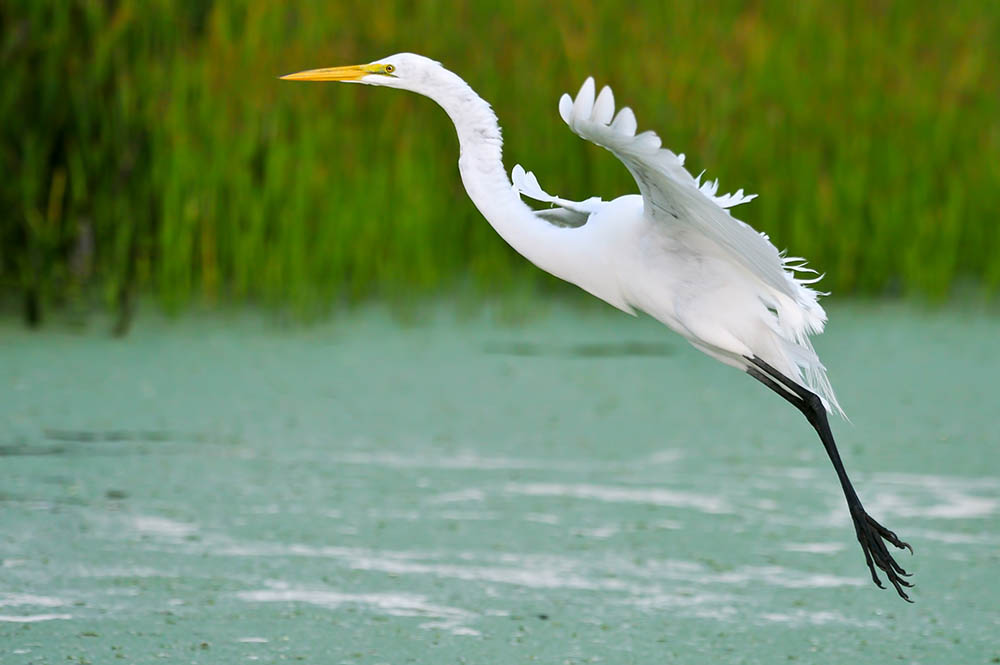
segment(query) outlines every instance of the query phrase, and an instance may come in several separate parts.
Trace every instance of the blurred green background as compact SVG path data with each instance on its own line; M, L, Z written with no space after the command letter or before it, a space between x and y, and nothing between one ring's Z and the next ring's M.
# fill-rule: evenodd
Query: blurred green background
M427 100L398 91L278 82L276 75L305 68L364 62L399 51L415 51L438 59L469 81L496 109L505 131L507 167L523 162L549 190L569 197L612 196L635 191L629 175L614 158L572 136L557 118L556 100L591 74L614 87L618 101L633 106L642 126L654 129L699 172L703 167L729 191L743 187L762 196L738 214L826 274L823 287L836 292L942 298L966 281L995 292L1000 276L1000 8L996 2L633 2L629 6L581 1L558 7L537 3L286 2L281 0L7 1L0 3L2 86L0 297L7 313L36 322L66 305L80 312L111 308L126 316L137 296L151 297L168 310L233 302L264 303L311 317L365 298L405 299L470 284L488 293L565 291L509 250L468 202L456 172L457 144L446 116Z

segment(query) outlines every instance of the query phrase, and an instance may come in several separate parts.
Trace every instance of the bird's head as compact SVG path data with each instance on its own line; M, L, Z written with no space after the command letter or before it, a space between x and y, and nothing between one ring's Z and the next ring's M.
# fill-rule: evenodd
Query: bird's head
M426 94L427 87L432 84L438 73L444 71L440 63L420 55L409 53L399 53L366 64L314 69L299 72L279 77L284 80L307 81L328 81L358 83L406 89Z

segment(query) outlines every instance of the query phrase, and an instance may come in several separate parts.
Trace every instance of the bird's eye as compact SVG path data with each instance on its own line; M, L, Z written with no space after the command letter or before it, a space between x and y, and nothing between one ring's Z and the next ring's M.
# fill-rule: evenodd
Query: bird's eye
M385 65L384 71L386 74L390 74L395 71L395 67L391 64L386 64L388 65Z

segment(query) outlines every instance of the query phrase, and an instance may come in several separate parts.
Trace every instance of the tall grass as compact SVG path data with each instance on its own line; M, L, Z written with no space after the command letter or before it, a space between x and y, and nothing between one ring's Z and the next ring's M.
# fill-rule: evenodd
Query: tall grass
M287 305L303 312L373 296L400 298L445 288L469 278L486 290L549 288L554 283L517 257L478 216L456 176L457 143L446 117L427 100L400 92L357 87L279 82L275 75L311 67L362 62L405 49L432 56L458 72L495 106L505 130L507 167L519 161L537 173L544 186L565 196L616 196L635 187L617 160L569 134L556 116L557 97L593 73L672 147L729 190L744 187L762 195L738 214L827 274L824 286L837 292L947 294L956 280L970 278L994 289L1000 280L1000 5L972 0L954 2L749 3L724 0L695 3L635 2L628 9L586 0L559 7L523 1L466 4L383 2L289 3L278 0L21 1L0 4L5 84L0 92L3 179L0 183L0 286L23 300L30 319L56 303L99 297L126 309L135 291L151 293L167 308L235 300Z

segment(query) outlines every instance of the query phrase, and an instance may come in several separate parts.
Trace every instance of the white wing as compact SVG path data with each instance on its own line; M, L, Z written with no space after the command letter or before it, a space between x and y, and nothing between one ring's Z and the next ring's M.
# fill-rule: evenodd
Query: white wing
M541 188L535 175L518 164L512 169L511 176L514 189L520 194L541 202L548 202L572 210L583 213L590 214L600 209L606 203L598 197L592 197L582 201L572 201L548 194Z
M614 99L610 88L604 87L596 97L593 78L587 78L575 100L564 94L559 103L559 114L576 134L609 150L623 162L635 179L643 197L645 214L656 222L705 237L729 258L746 269L767 287L770 293L760 292L761 301L777 312L775 324L782 337L790 343L786 350L802 371L804 383L818 392L826 402L842 413L825 373L808 337L823 330L826 314L817 301L817 292L805 286L819 280L796 279L794 272L816 272L804 267L802 259L783 256L766 236L731 215L728 208L754 199L741 189L734 193L716 196L719 181L701 183L701 176L693 177L684 166L684 157L662 147L659 137L651 130L636 135L637 123L632 110L625 106L615 116Z
M752 200L756 195L743 193L742 189L732 194L716 196L718 181L700 182L700 175L695 179L684 166L684 156L662 148L660 138L652 130L635 135L637 124L632 110L625 106L614 117L614 99L610 88L604 87L596 98L593 78L587 78L575 100L564 94L559 103L559 114L576 134L611 151L623 162L636 180L643 198L646 215L665 224L681 227L702 234L773 289L792 298L800 297L799 286L785 268L787 264L773 244L764 236L745 223L731 216L727 208Z
M582 201L573 201L551 195L542 189L537 179L532 172L526 170L519 164L512 169L511 176L514 191L521 196L527 197L540 202L549 203L558 207L549 209L535 210L536 215L556 225L578 227L586 223L590 215L597 211L607 203L598 197L592 197Z

